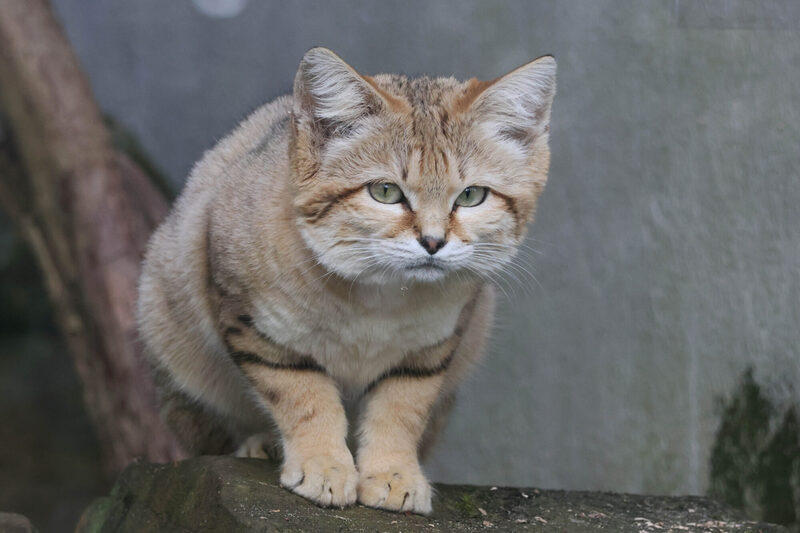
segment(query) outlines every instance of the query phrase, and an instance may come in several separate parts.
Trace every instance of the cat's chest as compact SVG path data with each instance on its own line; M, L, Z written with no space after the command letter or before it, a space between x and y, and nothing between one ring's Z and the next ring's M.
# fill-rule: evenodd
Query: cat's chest
M259 327L276 341L300 353L311 355L342 385L356 387L365 386L384 372L397 365L409 354L439 342L452 334L466 298L450 298L436 301L400 303L394 302L376 306L368 311L362 308L312 309L295 309L266 301L258 302L256 318Z

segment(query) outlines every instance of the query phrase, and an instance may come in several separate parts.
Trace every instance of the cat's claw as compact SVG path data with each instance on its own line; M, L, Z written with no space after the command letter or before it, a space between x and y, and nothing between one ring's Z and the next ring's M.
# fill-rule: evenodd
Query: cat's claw
M344 507L355 503L357 494L356 490L358 475L352 461L348 464L327 455L318 455L293 464L288 464L284 466L280 479L281 485L285 488L324 507Z
M358 501L364 505L371 507L395 511L408 511L425 515L430 514L432 510L432 491L429 483L421 472L413 470L403 470L398 468L383 472L362 472L359 479L358 492Z

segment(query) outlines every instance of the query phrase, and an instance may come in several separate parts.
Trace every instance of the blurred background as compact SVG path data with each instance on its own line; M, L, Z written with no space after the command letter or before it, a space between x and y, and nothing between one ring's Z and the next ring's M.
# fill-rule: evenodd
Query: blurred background
M552 168L536 219L521 262L537 278L503 279L499 313L489 355L460 391L457 407L427 471L435 481L662 494L711 494L769 519L796 522L800 497L800 435L795 407L800 401L800 43L800 3L792 1L711 0L617 1L309 1L185 0L87 3L82 0L51 1L88 76L102 110L131 131L174 191L179 191L193 162L257 106L289 91L299 59L312 45L328 46L362 73L390 72L490 79L543 54L554 53L560 67L551 128ZM45 530L76 520L81 508L110 487L100 471L98 446L81 404L79 383L54 328L33 260L6 220L0 218L0 441L0 509L24 512Z

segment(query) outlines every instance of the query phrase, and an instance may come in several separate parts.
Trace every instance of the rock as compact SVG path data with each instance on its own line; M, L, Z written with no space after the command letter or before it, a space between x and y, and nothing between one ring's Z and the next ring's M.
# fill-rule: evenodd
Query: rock
M135 463L123 472L109 496L97 500L85 511L77 528L78 533L162 531L210 531L401 532L552 531L576 533L597 531L634 532L698 531L709 532L787 532L782 526L746 521L737 511L704 497L661 497L592 492L575 492L437 484L433 515L428 517L391 513L358 506L345 509L322 509L279 487L276 465L263 460L226 457L201 457L167 465Z
M0 512L0 533L35 533L35 530L29 520L24 516L19 514Z

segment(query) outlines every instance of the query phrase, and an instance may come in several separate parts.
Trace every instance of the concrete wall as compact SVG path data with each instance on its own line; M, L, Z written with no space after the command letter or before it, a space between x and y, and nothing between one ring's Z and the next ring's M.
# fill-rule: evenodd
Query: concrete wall
M709 450L718 421L717 397L727 394L748 364L773 395L786 400L792 393L787 383L800 382L800 6L792 0L765 2L735 0L629 2L605 0L515 1L325 1L170 0L105 1L55 0L57 11L88 72L101 106L132 128L177 187L195 159L256 106L289 90L298 60L311 45L329 46L365 74L383 71L491 78L544 53L554 53L559 61L559 90L553 114L551 179L530 237L523 263L538 279L508 280L490 356L463 389L458 408L428 471L438 480L645 492L701 492L706 486ZM230 8L226 18L206 14Z

